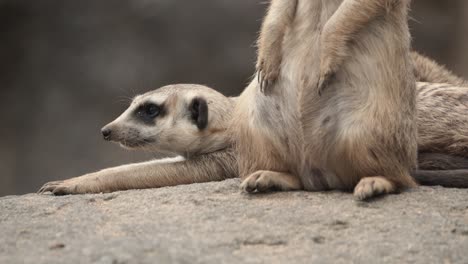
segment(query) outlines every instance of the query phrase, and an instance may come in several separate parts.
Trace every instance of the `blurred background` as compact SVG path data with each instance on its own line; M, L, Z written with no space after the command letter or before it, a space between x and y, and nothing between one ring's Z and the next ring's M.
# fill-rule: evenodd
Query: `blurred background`
M132 96L169 83L203 83L228 95L237 95L244 88L254 71L255 53L254 44L266 6L263 0L99 0L0 0L0 171L0 196L33 192L47 181L69 178L107 167L152 158L150 154L126 151L101 139L100 128L124 110ZM444 64L459 75L468 79L468 0L413 0L411 27L414 39L414 48Z

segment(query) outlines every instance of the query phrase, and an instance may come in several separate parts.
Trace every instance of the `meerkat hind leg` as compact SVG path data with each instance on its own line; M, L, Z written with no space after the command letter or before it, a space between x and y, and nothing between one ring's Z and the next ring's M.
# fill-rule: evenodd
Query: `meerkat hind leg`
M243 181L241 185L241 189L249 193L258 192L264 192L274 190L287 191L298 190L302 189L302 185L299 178L287 173L261 170L255 172L250 175Z
M381 176L375 176L373 177L368 177L362 178L356 186L354 190L354 196L359 200L363 200L371 198L378 195L393 193L396 189L394 183L385 178Z

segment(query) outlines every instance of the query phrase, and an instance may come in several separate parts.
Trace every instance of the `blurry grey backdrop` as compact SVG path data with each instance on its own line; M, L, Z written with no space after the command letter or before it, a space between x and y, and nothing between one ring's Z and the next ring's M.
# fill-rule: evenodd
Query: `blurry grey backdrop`
M195 83L206 84L228 95L237 95L244 88L254 71L255 53L254 44L266 6L263 0L99 0L0 0L0 122L0 195L19 194L36 191L46 181L69 178L107 167L152 158L151 154L126 151L101 139L100 128L124 110L133 95L171 83ZM414 49L434 58L465 78L468 77L468 0L413 0L411 27L414 39Z

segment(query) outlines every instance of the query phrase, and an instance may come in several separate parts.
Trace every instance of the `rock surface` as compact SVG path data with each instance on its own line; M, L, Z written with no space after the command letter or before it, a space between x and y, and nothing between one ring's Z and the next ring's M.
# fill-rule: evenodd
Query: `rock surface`
M468 263L468 190L423 187L397 195L392 195L369 202L358 202L349 194L337 192L319 193L296 192L249 195L241 193L238 188L238 179L228 181L145 190L126 191L107 194L83 195L59 197L32 194L0 198L0 263L351 263L399 263L403 262L420 263Z

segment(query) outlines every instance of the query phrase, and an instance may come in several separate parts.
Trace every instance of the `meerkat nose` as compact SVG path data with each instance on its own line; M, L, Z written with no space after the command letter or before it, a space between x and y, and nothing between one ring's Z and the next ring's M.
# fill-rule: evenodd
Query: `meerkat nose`
M102 134L104 139L105 140L109 141L111 137L111 131L112 133L111 129L107 128L104 127L101 131Z

